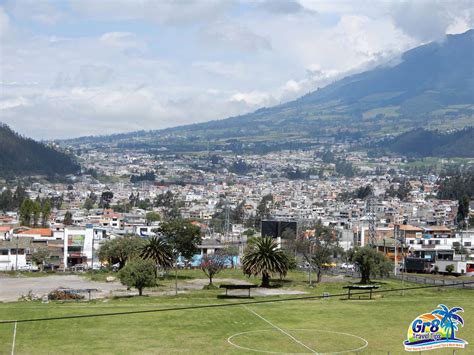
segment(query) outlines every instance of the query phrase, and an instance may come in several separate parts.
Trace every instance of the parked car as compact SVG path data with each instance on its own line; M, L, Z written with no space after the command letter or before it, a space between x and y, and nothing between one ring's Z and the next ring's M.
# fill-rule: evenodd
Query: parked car
M27 265L23 265L18 268L19 271L27 271L34 272L39 271L39 268L35 265L29 264L25 264Z
M346 270L350 271L354 271L355 269L355 265L350 263L342 263L340 266L340 268Z

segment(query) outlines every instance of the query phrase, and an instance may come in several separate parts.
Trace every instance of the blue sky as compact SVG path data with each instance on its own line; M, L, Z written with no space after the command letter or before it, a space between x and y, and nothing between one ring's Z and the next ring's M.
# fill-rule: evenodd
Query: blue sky
M0 120L23 134L40 139L61 138L161 128L228 117L293 99L349 74L394 62L403 51L433 40L441 41L447 33L461 33L473 27L474 12L471 0L441 1L289 0L87 0L0 0Z

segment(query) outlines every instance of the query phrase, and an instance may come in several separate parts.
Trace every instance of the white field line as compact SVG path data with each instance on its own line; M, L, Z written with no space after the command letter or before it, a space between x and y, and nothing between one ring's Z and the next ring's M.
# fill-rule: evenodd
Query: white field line
M15 347L16 338L17 328L17 322L15 322L14 325L13 339L12 346L11 355L14 355Z
M310 351L311 353L318 354L317 352L309 347L293 336L285 331L283 329L272 323L268 320L254 311L250 309L244 305L243 308L244 308L258 317L276 329L290 338L297 343Z

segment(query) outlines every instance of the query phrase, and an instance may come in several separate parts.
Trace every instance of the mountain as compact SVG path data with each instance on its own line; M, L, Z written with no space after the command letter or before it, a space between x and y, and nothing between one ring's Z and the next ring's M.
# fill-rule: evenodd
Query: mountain
M458 131L447 133L436 131L430 131L423 129L418 129L404 133L394 138L387 142L382 143L380 147L386 148L397 153L408 156L414 156L427 157L431 156L444 157L474 157L474 127L470 127Z
M290 102L269 108L263 108L245 115L225 119L155 131L130 133L105 137L87 137L68 141L69 144L88 144L112 143L120 148L153 149L166 149L174 151L191 151L211 149L228 149L236 151L294 148L330 137L343 138L357 138L398 133L418 128L441 129L460 128L474 124L474 29L462 34L447 36L443 42L433 42L405 52L396 64L381 66L369 71L347 77Z
M68 155L31 139L22 137L10 129L8 126L0 124L0 177L7 178L12 178L20 176L43 175L50 176L63 175L77 173L79 170L79 165Z

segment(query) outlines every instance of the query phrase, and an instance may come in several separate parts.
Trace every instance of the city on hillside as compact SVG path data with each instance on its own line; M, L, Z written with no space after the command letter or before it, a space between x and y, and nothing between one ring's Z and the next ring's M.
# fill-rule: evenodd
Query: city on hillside
M474 354L474 0L60 0L0 0L0 354L206 354L399 354L406 353Z

